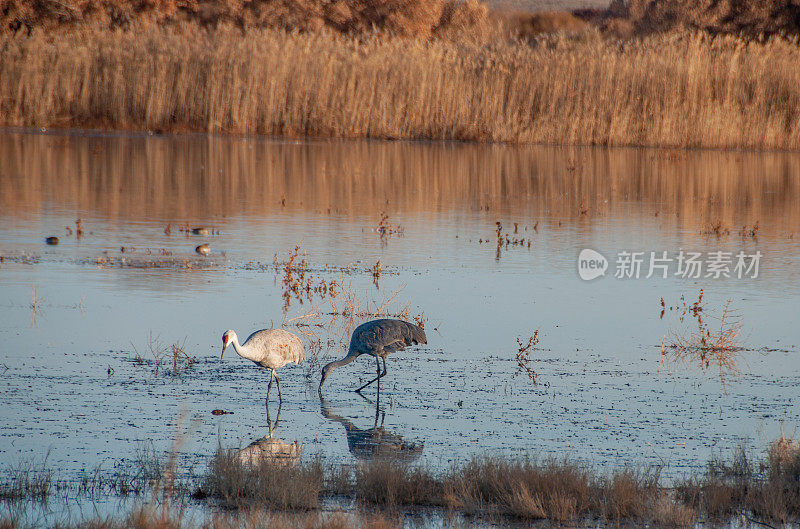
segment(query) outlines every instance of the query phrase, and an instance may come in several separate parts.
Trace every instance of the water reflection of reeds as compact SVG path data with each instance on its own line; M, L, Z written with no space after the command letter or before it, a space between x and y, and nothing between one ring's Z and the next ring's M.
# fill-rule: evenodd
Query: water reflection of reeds
M504 214L546 216L586 223L599 216L659 218L697 235L711 223L721 222L737 233L742 225L760 223L760 235L792 235L800 223L800 155L788 153L757 153L710 151L694 152L630 149L567 148L397 142L322 142L300 143L188 135L172 137L7 134L0 135L0 206L5 214L35 213L53 205L91 210L110 217L167 219L211 217L238 212L249 215L266 215L290 209L349 216L374 215L377 223L378 211L431 212L458 208L481 212L493 219Z

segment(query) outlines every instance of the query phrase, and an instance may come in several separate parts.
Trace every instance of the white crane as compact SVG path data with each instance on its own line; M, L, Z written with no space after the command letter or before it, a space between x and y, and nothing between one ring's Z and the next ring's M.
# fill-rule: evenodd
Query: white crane
M305 359L305 353L301 340L291 332L281 329L266 329L253 332L243 344L239 343L236 333L232 330L227 331L222 335L223 348L221 356L221 361L228 345L232 345L239 356L270 370L271 374L267 395L267 405L274 377L277 382L280 403L282 401L281 384L275 370L292 363L299 364Z

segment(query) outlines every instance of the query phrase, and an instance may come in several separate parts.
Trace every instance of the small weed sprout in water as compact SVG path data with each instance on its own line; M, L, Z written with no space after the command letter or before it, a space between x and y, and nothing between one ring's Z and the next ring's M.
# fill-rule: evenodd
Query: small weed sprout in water
M162 343L159 338L150 331L148 335L146 344L141 353L132 342L131 346L134 356L133 361L136 365L143 366L151 366L155 375L158 374L171 360L172 364L172 369L169 375L176 376L187 370L197 361L195 357L189 355L185 349L186 338L180 343L174 343L168 346Z
M372 275L373 279L373 283L376 289L379 289L379 281L382 271L382 266L380 260L378 260L371 270Z
M145 344L146 351L144 354L139 351L135 345L136 344L131 343L131 347L134 355L134 362L138 365L142 365L150 363L155 363L155 372L159 370L165 352L164 348L160 342L158 337L154 337L151 330L148 335L146 345ZM152 361L147 355L152 356Z
M713 235L719 238L730 234L730 228L725 225L721 219L717 219L717 220L708 224L706 228L702 229L700 233L703 235Z
M663 297L660 298L661 313L660 317L662 318L666 310L674 311L677 315L679 322L682 323L687 315L691 316L699 322L697 323L702 323L702 314L701 314L705 307L704 290L700 289L697 300L689 304L686 300L685 295L681 294L680 300L676 305L667 307Z
M741 318L731 307L732 300L728 300L719 316L708 315L704 320L703 293L701 289L697 302L687 305L682 295L684 311L678 315L681 324L688 313L697 322L697 328L691 332L680 332L672 329L662 341L662 349L661 362L663 366L667 362L697 365L704 371L712 368L718 371L723 387L728 379L739 377L740 371L738 366L743 348L741 341L742 323ZM712 320L715 324L709 324L707 320Z
M32 285L31 300L30 306L31 310L31 328L35 327L37 323L37 317L41 310L44 301L45 300L38 295L37 285Z
M172 374L177 375L182 370L186 370L192 364L196 362L196 358L189 355L185 350L185 344L186 340L184 337L184 341L180 344L174 342L169 349L169 353L172 357L173 367Z
M335 296L341 285L336 280L330 281L322 280L316 281L310 270L305 254L301 254L301 245L297 244L289 253L285 261L280 262L276 253L273 260L273 268L276 274L276 284L279 277L284 289L282 294L283 304L283 312L286 313L295 299L301 304L305 301L311 301L316 297L325 297L331 295Z
M538 375L535 370L531 367L531 361L530 354L539 342L539 329L537 329L532 336L529 337L527 343L522 342L519 338L517 339L518 351L515 358L516 358L518 369L516 374L525 373L533 385L536 386L538 382Z
M0 480L0 500L7 501L33 500L46 501L50 493L53 483L53 472L47 466L47 456L41 464L37 464L33 461L20 463L17 467L3 472L3 476Z
M757 220L752 226L744 225L740 231L739 230L739 235L744 238L748 238L747 237L755 239L758 237L759 226L759 222Z
M502 222L496 220L495 224L496 242L496 253L495 257L498 261L502 254L502 249L507 249L511 247L531 248L531 238L517 237L506 232L504 230ZM513 234L517 234L519 229L519 223L515 222ZM483 239L481 238L478 243L484 243ZM488 237L486 242L489 242Z
M392 226L389 220L390 219L389 214L381 213L381 218L376 229L376 230L379 235L381 240L384 242L392 235L400 235L404 233L404 228L400 225Z

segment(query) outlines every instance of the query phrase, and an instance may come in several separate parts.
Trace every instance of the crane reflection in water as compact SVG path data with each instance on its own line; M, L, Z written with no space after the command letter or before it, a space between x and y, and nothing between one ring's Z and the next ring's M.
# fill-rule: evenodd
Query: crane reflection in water
M406 440L400 435L387 431L384 427L385 412L380 406L380 393L374 402L375 408L374 425L370 428L359 428L350 420L339 415L324 398L320 397L321 414L327 419L344 425L349 451L360 460L388 459L412 462L416 460L421 456L424 444L420 442L411 442ZM368 402L372 404L371 400L362 396Z
M267 462L287 467L296 465L300 460L302 453L302 446L296 441L288 443L274 436L274 432L278 425L280 417L281 406L279 405L275 421L271 421L269 414L269 409L267 405L267 417L269 430L267 435L254 441L237 452L238 459L243 464L255 467L260 466Z

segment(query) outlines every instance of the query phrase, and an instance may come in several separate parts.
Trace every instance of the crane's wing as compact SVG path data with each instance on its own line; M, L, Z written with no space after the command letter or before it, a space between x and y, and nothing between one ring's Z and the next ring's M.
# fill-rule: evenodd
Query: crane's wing
M287 360L294 362L296 364L301 364L305 358L304 348L301 341L297 336L290 332L282 329L278 329L281 333L283 341L288 346L288 351L286 355Z
M383 348L386 353L390 354L405 348L407 344L403 340L398 340L389 344L384 346Z
M280 356L284 364L292 362L299 364L305 359L304 349L301 341L297 336L290 332L283 329L267 329L253 332L248 338L244 345L251 346Z
M427 343L424 331L417 326L401 320L391 319L382 319L364 323L356 329L351 340L350 349L368 353L383 350L391 353L402 349L407 346L419 343Z

